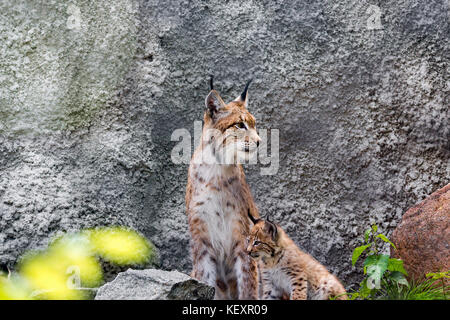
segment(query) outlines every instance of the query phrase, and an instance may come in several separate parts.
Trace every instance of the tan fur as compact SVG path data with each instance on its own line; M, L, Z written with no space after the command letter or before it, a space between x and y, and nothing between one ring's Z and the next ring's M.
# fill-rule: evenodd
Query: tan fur
M204 116L204 126L202 136L202 141L192 157L188 173L188 180L185 200L191 238L191 246L193 265L192 276L215 287L216 292L215 299L258 299L258 277L257 264L246 253L245 240L250 228L247 214L249 210L254 216L258 216L258 212L247 184L242 166L236 160L241 156L245 156L255 149L260 139L256 132L255 119L246 108L247 100L237 99L225 105L217 91L212 90L206 99L206 110ZM215 163L222 151L235 162L227 164ZM237 151L229 151L235 146Z
M345 289L336 277L328 272L326 268L310 255L300 250L297 246L278 225L261 219L255 219L248 242L247 252L258 262L262 278L264 299L280 299L284 296L288 295L292 300L306 300L309 294L313 299L322 300L326 300L333 296L340 300L346 300L347 298Z

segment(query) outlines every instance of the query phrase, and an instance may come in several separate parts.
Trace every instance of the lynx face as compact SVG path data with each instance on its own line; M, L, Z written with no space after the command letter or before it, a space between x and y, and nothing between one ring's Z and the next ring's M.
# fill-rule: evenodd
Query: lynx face
M227 104L225 104L217 91L212 90L207 97L205 102L207 109L204 116L205 126L203 137L205 142L211 146L216 161L221 164L232 164L241 163L247 161L252 157L258 146L261 138L257 135L255 118L247 109L248 94L247 96L248 83L244 91L239 97Z
M278 247L278 227L274 223L260 219L254 219L252 216L251 218L254 224L250 232L248 239L247 251L250 256L255 259L268 258L273 258L277 251Z
M293 300L306 300L309 292L311 298L327 300L329 297L334 296L339 300L346 300L347 298L345 289L337 278L333 275L319 262L310 255L300 249L288 236L281 227L269 221L253 217L249 211L248 216L253 223L248 239L247 250L248 254L253 258L258 260L258 266L260 267L263 293L263 299L284 299L287 297Z

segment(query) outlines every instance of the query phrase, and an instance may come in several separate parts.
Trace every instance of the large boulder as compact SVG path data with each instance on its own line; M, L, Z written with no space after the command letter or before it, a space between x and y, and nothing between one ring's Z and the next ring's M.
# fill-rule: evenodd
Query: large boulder
M401 222L397 227L392 234L392 240L398 250L391 249L392 255L403 260L405 268L410 278L418 279L423 279L426 273L433 272L446 271L450 270L450 183L444 187L431 194L428 198L406 211Z
M175 271L166 271L155 269L136 270L130 269L125 272L119 273L115 279L99 288L95 300L210 300L214 298L214 288L199 282L185 274Z
M2 0L0 26L0 269L8 270L26 250L43 247L51 237L61 232L103 225L124 225L137 229L153 242L161 253L161 268L189 272L192 266L189 257L189 235L184 206L184 197L188 165L171 162L171 151L177 142L170 141L174 129L185 128L193 134L194 121L202 118L209 74L216 75L215 86L227 101L236 97L249 77L254 77L249 93L249 109L255 116L258 128L279 129L279 169L275 175L261 175L261 163L244 168L255 200L263 215L270 214L304 250L310 252L348 285L359 281L361 273L350 266L351 251L358 245L366 227L375 222L387 234L400 222L403 211L449 181L449 160L447 78L448 8L445 1L293 0L250 1L156 0L50 0L46 1Z

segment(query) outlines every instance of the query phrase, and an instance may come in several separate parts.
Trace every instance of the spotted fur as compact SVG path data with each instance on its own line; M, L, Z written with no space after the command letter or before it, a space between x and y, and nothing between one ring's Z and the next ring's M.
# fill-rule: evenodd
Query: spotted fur
M326 268L310 255L299 249L296 245L279 226L269 221L256 218L249 213L250 219L254 222L248 241L247 251L250 256L258 261L259 268L261 275L263 290L263 299L279 299L306 300L308 297L314 300L326 300L333 296L339 300L343 300L347 299L346 292L343 286L335 276L328 272Z
M247 184L241 162L250 158L258 146L260 139L256 132L255 119L247 110L247 86L243 94L226 105L216 90L211 90L205 101L206 107L201 143L194 153L189 167L185 201L191 237L191 248L193 265L192 276L215 287L215 299L258 299L258 275L257 264L246 254L245 239L249 233L250 225L247 214L248 210L257 218L258 212Z

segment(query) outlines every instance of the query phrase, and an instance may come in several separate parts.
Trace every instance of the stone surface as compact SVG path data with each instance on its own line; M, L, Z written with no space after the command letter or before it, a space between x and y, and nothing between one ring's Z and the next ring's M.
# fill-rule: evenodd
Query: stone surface
M404 214L401 222L392 233L392 240L397 248L397 252L391 248L391 254L403 260L405 268L410 278L419 279L423 279L426 274L432 272L450 271L450 184L435 192L423 201L411 208Z
M213 300L215 293L215 289L209 285L201 283L194 279L190 279L182 282L177 283L172 286L171 290L167 296L168 299L173 300Z
M249 92L249 110L256 116L258 128L280 129L280 168L275 176L260 175L261 164L245 166L249 183L262 214L270 214L304 250L308 251L340 277L347 286L360 280L361 273L350 266L351 253L369 224L378 223L381 231L389 235L408 208L450 181L448 86L448 4L443 0L405 0L373 2L356 0L336 1L199 1L126 0L110 1L67 0L61 1L2 0L0 6L0 262L1 268L12 267L23 252L46 245L50 237L62 232L100 225L118 224L133 227L147 236L160 249L162 268L190 272L189 237L183 205L187 166L171 163L171 132L180 127L193 132L193 121L201 119L209 74L216 75L216 86L226 100L235 98L248 78L255 77Z
M214 296L214 288L198 282L185 274L175 271L166 271L154 269L138 270L129 269L125 272L119 273L115 279L99 288L95 300L166 300L170 299L183 300L211 300Z

